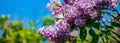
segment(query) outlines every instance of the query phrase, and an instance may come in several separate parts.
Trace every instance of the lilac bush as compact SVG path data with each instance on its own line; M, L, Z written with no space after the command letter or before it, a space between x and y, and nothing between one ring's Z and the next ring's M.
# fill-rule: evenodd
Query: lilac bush
M88 20L91 19L96 20L100 20L102 17L102 13L99 12L102 10L104 10L108 8L113 8L117 7L118 3L118 0L64 0L64 2L61 2L61 0L50 0L50 3L47 4L47 8L51 11L54 16L56 16L58 17L55 17L55 24L52 26L45 26L39 29L39 34L40 34L46 37L54 43L65 43L66 41L70 41L71 37L74 37L70 35L72 34L70 34L74 29L75 28L77 27L78 28L82 27L87 24ZM60 18L59 16L61 15L64 17Z

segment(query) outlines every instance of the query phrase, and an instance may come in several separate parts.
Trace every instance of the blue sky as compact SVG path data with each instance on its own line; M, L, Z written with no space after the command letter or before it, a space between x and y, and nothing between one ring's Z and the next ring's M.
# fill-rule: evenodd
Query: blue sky
M0 16L4 14L5 15L9 15L11 19L15 21L18 20L23 20L24 23L26 23L31 20L40 20L45 16L50 15L51 17L51 15L50 11L46 8L46 4L50 1L48 0L0 0ZM36 26L37 28L41 26L42 22L41 22Z
M4 14L5 15L10 15L10 18L15 21L18 20L23 20L23 21L25 24L29 22L27 21L34 20L39 20L40 21L37 25L36 24L36 28L38 28L42 26L42 20L41 22L40 20L44 17L48 15L52 16L50 12L46 7L46 4L51 0L0 0L0 16ZM119 7L116 9L120 11L120 8ZM107 17L106 15L105 17Z

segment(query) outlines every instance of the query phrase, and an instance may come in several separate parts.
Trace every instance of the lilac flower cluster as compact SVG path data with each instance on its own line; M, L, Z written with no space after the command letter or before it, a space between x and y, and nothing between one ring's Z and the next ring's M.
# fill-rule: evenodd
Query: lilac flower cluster
M100 10L101 9L105 9L107 7L116 7L118 4L118 0L98 0L100 1L95 1L96 3L96 8Z
M97 19L102 16L101 15L99 12L101 10L106 9L106 7L116 7L118 4L118 0L64 0L64 2L62 2L59 0L50 0L50 3L47 4L47 8L51 11L54 16L58 16L54 18L57 19L55 25L53 26L48 26L40 28L39 32L40 34L45 36L52 41L56 43L60 43L59 42L63 43L70 38L71 34L70 36L70 26L71 24L75 24L75 27L80 27L84 25L90 17L92 19ZM63 17L61 18L57 15L61 15L61 13Z
M43 35L49 39L50 40L54 42L55 43L65 43L65 41L66 41L69 39L70 35L69 36L70 32L69 28L70 30L70 26L71 25L67 24L68 23L63 20L58 20L58 22L56 22L54 26L46 26L45 28L45 26L39 29L39 33L42 35Z

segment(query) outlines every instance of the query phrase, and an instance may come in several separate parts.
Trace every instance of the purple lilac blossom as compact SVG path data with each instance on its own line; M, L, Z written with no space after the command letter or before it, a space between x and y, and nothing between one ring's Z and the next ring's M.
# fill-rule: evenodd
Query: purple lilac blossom
M77 14L76 13L77 9L75 7L68 5L66 5L65 14L65 19L66 19L68 23L70 23L74 22L74 20Z
M68 23L63 20L58 20L55 24L55 26L45 26L39 29L39 33L44 36L48 38L49 40L54 41L54 43L62 42L63 43L68 40L69 36L70 37L69 33L70 35L70 30L69 32L70 27L69 24L66 24Z
M51 11L54 16L56 12L54 12L62 6L62 2L61 4L60 0L50 0L50 4L49 2L46 7Z
M54 42L52 43L65 43L66 39L67 41L69 37L70 39L70 34L69 36L70 32L70 25L71 23L75 24L75 27L80 27L84 25L87 21L89 18L96 19L101 18L101 13L100 15L99 11L102 10L106 9L106 7L113 7L113 8L117 6L118 4L118 0L64 0L64 2L60 2L60 0L50 0L50 3L47 4L47 8L51 11L54 16L58 14L62 14L63 16L63 18L54 18L58 20L56 21L54 26L45 26L39 29L39 33L44 36L48 38L50 40Z

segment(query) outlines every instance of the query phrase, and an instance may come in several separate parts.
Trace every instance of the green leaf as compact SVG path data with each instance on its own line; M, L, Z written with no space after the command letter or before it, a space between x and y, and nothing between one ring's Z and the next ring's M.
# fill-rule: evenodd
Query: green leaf
M100 23L94 22L96 21L92 19L88 19L87 21L87 25L86 23L87 27L93 27L97 29L101 28L100 27Z
M120 24L115 22L112 22L112 26L120 27Z
M100 10L101 15L102 14L105 14L107 12L104 10Z
M105 26L106 29L111 28L109 29L114 29L113 26Z
M76 24L71 23L70 26L70 31L72 31L74 29L75 25Z
M99 38L98 34L97 36L93 29L91 29L90 28L89 33L92 37L92 39L91 43L97 43Z
M109 36L112 35L111 30L107 30L102 32Z
M95 20L93 19L88 19L87 22L87 26L89 26L95 22Z
M91 43L97 43L99 39L99 36L95 35L97 36L93 36Z
M96 35L101 36L103 35L101 34L103 34L101 30L96 30L95 34L96 32Z
M33 26L38 22L36 21L29 21L29 23L32 27Z
M44 23L45 22L54 23L54 19L49 16L47 16L43 18Z
M83 41L86 39L87 33L86 29L83 27L80 29L80 39Z
M49 17L51 16L47 16L43 18L44 26L48 26L54 23L54 18Z
M101 28L100 27L100 24L99 23L95 23L91 25L93 26L92 27L96 28L97 29Z
M8 18L8 16L4 15L1 16L1 17L3 20L7 20Z
M96 35L93 29L90 29L89 32L90 35L92 36Z

